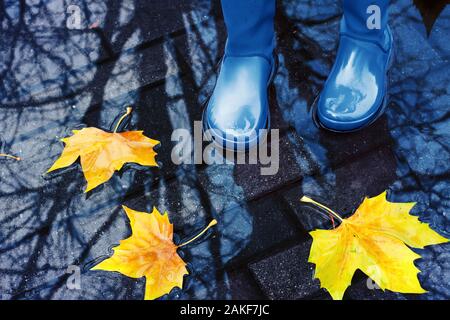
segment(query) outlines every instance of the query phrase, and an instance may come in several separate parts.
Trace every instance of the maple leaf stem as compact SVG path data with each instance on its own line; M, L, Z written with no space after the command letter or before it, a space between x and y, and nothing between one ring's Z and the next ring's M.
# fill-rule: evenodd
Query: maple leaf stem
M197 235L191 239L186 242L182 243L183 244L178 245L178 248L185 246L190 243L194 241L204 234L205 232L213 226L217 224L217 220L213 219L206 228Z
M0 153L0 157L5 157L13 159L19 161L21 160L21 158L16 156L11 155L2 153Z
M127 107L126 109L126 113L123 115L122 116L119 120L114 130L114 133L116 133L120 125L125 118L132 112L132 108L131 107Z
M329 212L341 222L343 222L344 219L334 211L327 207L315 201L308 197L304 196L299 200L303 202L315 204L317 206Z

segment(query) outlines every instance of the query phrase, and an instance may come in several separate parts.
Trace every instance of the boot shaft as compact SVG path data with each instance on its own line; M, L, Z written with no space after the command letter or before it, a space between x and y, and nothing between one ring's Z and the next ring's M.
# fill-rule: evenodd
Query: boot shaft
M377 42L383 45L386 41L385 37L388 21L389 0L343 0L343 20L341 24L341 33L346 33L358 37L358 38Z
M271 61L273 52L275 45L274 18L276 5L274 0L221 0L222 8L228 35L226 47L226 55L231 56L262 56Z

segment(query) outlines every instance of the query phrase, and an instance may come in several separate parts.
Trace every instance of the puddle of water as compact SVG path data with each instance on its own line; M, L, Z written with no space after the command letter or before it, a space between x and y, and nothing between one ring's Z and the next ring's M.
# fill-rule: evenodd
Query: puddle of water
M11 19L0 23L8 31L0 44L0 70L4 85L0 90L0 132L2 148L25 159L20 162L0 161L0 298L60 298L141 299L143 292L143 281L130 279L114 273L88 271L90 264L110 254L110 247L129 235L129 227L119 204L130 202L130 207L148 211L154 205L169 212L179 238L187 237L203 227L214 217L221 222L207 238L182 251L191 271L183 290L175 290L163 299L206 299L231 297L230 280L223 267L246 248L254 231L254 213L247 208L245 182L235 178L236 168L231 165L203 167L188 166L176 167L170 164L170 135L173 129L181 127L192 130L193 121L201 118L200 106L215 84L215 66L223 50L225 32L218 8L206 0L180 4L173 18L161 27L136 12L144 10L147 2L135 1L111 8L99 1L84 1L84 13L92 24L97 18L103 31L84 30L66 33L60 1L49 1L45 3L51 15L45 25L36 7L26 6L24 25L19 25L20 9L10 1L6 10ZM312 3L292 0L280 3L276 19L280 62L275 84L274 112L279 112L288 127L287 139L292 143L296 163L305 177L298 191L320 199L331 199L337 208L350 214L364 193L389 189L391 201L418 201L414 213L443 235L450 237L450 194L449 190L450 130L448 111L450 74L448 70L450 6L425 11L422 1L397 0L392 2L390 22L395 37L396 57L390 80L390 103L385 116L363 132L346 135L329 134L319 129L311 122L310 109L332 65L337 43L337 29L341 9L336 1L323 0ZM147 136L163 141L158 158L165 166L159 171L144 171L139 167L132 166L87 197L82 192L86 182L76 165L46 180L42 176L63 149L59 139L81 124L107 128L127 103L136 106L128 129L143 129ZM422 250L423 259L418 262L424 287L430 291L423 298L449 298L450 292L448 244ZM82 266L82 290L66 290L67 268L71 265ZM145 195L135 200L129 189L143 188ZM115 19L122 22L115 26L106 26ZM374 156L372 151L382 146L381 151ZM112 43L105 47L105 38ZM366 186L368 180L376 186Z

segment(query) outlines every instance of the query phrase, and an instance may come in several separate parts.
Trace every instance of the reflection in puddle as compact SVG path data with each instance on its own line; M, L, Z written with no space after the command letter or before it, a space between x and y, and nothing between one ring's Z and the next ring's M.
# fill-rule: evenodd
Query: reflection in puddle
M68 265L83 266L97 258L110 254L110 247L129 235L129 225L119 205L128 201L130 207L147 211L154 205L169 212L179 239L188 236L215 217L220 223L208 239L182 251L191 271L183 290L175 290L163 299L207 299L232 297L230 277L223 269L247 247L256 230L255 213L245 199L250 197L245 177L237 177L237 169L234 165L175 166L170 163L170 134L176 128L192 129L193 122L201 118L201 104L212 90L215 80L215 67L220 58L226 34L217 1L181 1L174 5L162 0L155 6L168 20L149 13L147 0L119 1L112 5L97 1L82 1L82 29L68 32L65 27L63 2L54 0L27 5L23 10L14 2L7 2L0 23L3 32L0 41L0 132L2 147L23 158L21 162L0 162L0 298L111 299L141 299L144 281L130 279L114 273L82 271L82 290L68 290L65 285ZM450 183L449 175L450 153L449 90L450 76L448 71L450 6L424 11L424 1L398 0L392 2L390 22L394 32L396 56L390 79L390 103L385 116L363 132L341 135L325 133L311 122L310 108L325 80L334 60L341 7L335 0L306 1L288 0L280 2L276 19L280 65L275 81L276 95L271 112L279 114L287 125L284 135L293 147L291 151L303 176L296 190L349 215L365 195L375 195L386 189L390 190L390 200L399 202L418 201L414 212L443 236L450 237ZM80 124L106 128L126 104L134 104L136 112L128 128L145 130L146 135L164 141L158 156L163 165L160 171L128 170L86 198L83 194L84 182L81 171L75 169L47 179L41 177L60 153L62 145L58 140ZM449 298L449 244L420 250L423 257L417 264L421 269L420 280L429 292L422 298ZM316 218L310 215L305 218L312 224ZM100 27L88 29L97 20ZM143 187L145 196L136 197ZM435 12L442 12L434 22Z
M230 298L226 274L223 273L224 264L239 253L245 245L251 233L251 219L244 206L236 204L233 199L243 199L242 191L233 180L233 165L219 165L209 166L204 172L209 185L208 190L198 190L199 183L195 166L184 165L178 169L176 180L182 202L180 212L184 224L200 224L207 220L212 214L218 221L217 230L218 236L197 245L187 248L192 274L189 278L187 287L177 296L184 299L219 299ZM193 135L193 123L190 118L186 103L183 98L183 83L179 76L179 72L170 71L177 67L173 45L169 40L165 44L165 54L168 73L166 80L166 94L169 99L167 107L171 124L173 129L187 129ZM209 81L214 63L204 64L205 57L212 54L216 45L214 39L203 38L204 35L214 34L215 27L213 23L194 30L188 25L186 29L188 33L190 62L192 63L193 77L196 84L201 84ZM197 16L207 14L207 12L193 12L183 16L185 21L189 19L195 20ZM207 60L212 61L218 60L216 55ZM234 207L233 212L228 211L228 207ZM205 209L199 212L200 207ZM210 43L214 48L208 47ZM200 99L198 105L202 104Z

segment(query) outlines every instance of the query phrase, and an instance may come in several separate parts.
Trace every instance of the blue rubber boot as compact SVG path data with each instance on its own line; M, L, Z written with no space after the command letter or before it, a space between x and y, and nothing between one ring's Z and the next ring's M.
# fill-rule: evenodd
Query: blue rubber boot
M228 35L224 56L221 63L220 70L213 93L208 102L203 115L203 127L206 135L210 137L222 148L237 151L245 151L255 146L262 137L261 129L268 129L270 125L270 119L268 101L268 86L275 72L273 53L275 42L274 26L275 0L222 0L222 7Z
M382 114L387 103L387 72L392 58L393 40L391 32L387 24L389 0L343 0L344 14L341 21L340 30L340 40L335 63L321 93L317 103L317 119L324 128L334 131L343 132L355 131L372 123Z

